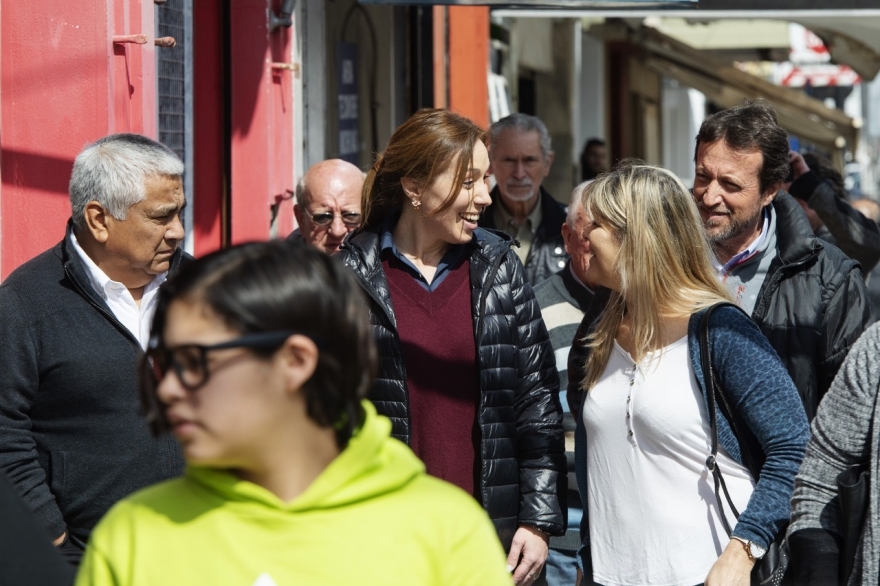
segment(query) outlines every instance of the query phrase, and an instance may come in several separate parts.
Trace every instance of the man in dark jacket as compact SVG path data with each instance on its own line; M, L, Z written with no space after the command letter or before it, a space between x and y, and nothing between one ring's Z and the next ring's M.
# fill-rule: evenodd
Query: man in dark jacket
M535 293L554 353L560 380L560 399L565 405L568 385L568 358L576 333L585 313L591 305L596 287L586 277L591 255L589 243L583 235L590 222L583 206L583 192L590 181L585 181L574 188L569 205L567 219L562 229L567 251L572 257L564 268L535 287ZM563 416L568 472L568 527L564 536L551 537L546 576L548 586L557 586L574 584L576 580L576 553L580 546L579 528L583 514L583 507L576 486L574 460L574 439L576 422L571 412L564 412Z
M732 293L737 303L752 316L781 358L798 389L810 420L852 344L875 318L858 264L837 248L816 238L800 206L780 187L789 172L789 150L786 132L777 124L775 111L765 100L758 100L712 115L704 121L696 138L694 195L709 238L715 247L717 271Z
M504 231L519 242L520 247L515 249L525 268L526 279L533 286L550 277L564 267L568 259L560 229L566 219L566 208L540 186L549 173L554 157L551 147L551 140L545 124L536 117L516 112L494 123L491 128L490 156L491 170L495 177L496 186L491 193L493 204L480 220L480 226Z
M147 343L158 287L181 263L183 252L177 248L185 233L179 217L185 204L182 186L183 164L169 148L137 134L110 135L85 148L75 160L70 186L72 213L65 238L57 245L16 269L0 286L0 469L12 482L65 555L76 563L94 525L114 502L144 486L175 476L182 470L182 459L172 437L154 441L140 412L137 393L137 361Z
M791 150L790 155L792 184L783 186L786 190L804 210L814 233L817 237L838 247L851 258L859 262L864 277L880 262L880 229L874 221L864 216L849 203L842 176L827 159L812 153L803 155Z

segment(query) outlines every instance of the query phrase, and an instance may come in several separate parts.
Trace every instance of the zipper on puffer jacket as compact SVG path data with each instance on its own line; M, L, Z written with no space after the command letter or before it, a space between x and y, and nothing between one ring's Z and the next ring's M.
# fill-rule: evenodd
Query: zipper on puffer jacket
M506 251L502 250L493 261L486 280L484 281L477 310L477 323L475 344L476 354L475 358L478 372L482 378L481 342L484 319L485 307L488 296L504 258ZM481 440L480 453L481 464L480 479L480 486L481 504L485 506L486 495L484 493L485 485L482 468L482 464L485 460L482 450L483 443ZM482 416L485 406L484 404L485 396L482 390L482 384L480 384L480 395L479 408L477 414L478 424L482 430L483 421ZM512 247L513 241L508 244L508 248Z
M370 278L359 269L368 265L363 259L363 250L357 251L346 240L342 246L353 254L349 257L353 262L360 258L360 265L344 263L360 284L361 288L384 314L389 324L389 330L395 336L398 349L401 347L399 334L396 325L396 320L391 309L379 296ZM406 383L406 366L401 351L400 359L405 412L405 419L407 423L406 433L408 437L407 445L411 445L412 434L410 404L408 390Z

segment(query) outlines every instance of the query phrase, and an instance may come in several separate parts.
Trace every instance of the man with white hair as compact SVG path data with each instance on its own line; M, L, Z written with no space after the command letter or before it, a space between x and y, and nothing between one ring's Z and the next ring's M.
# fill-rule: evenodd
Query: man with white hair
M75 159L69 190L72 212L65 236L59 244L19 267L0 286L0 471L9 478L67 558L77 563L94 525L115 502L138 489L181 473L183 462L173 438L153 440L139 406L137 361L148 344L158 288L185 258L178 246L185 236L181 216L185 201L182 185L183 164L168 147L140 135L116 133L87 146Z
M568 259L560 229L565 220L565 208L540 186L548 175L554 158L548 129L538 117L515 112L491 125L491 139L489 148L491 171L495 175L496 186L491 193L493 204L480 220L480 227L502 230L518 241L521 246L514 248L524 265L526 279L534 286L560 270Z
M575 334L594 296L595 285L585 279L591 256L589 241L583 235L590 222L583 206L584 197L592 180L579 184L572 192L566 220L561 229L565 248L571 258L561 270L535 287L535 293L555 356L560 379L560 400L564 406L567 400L568 374L568 357ZM575 584L577 574L576 553L580 546L579 527L583 513L583 509L577 489L574 473L574 442L575 420L570 411L565 411L563 417L569 478L568 502L568 528L564 536L550 538L550 551L546 564L546 579L548 586Z
M339 251L341 245L347 234L361 225L361 195L365 175L354 165L341 159L330 159L317 163L308 169L296 186L294 212L299 228L288 239L302 238L305 242L331 255Z

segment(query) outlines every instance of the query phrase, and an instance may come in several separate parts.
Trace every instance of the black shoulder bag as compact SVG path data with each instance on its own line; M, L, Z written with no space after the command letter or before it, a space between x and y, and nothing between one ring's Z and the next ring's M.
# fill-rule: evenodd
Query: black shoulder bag
M740 441L744 462L757 483L760 473L760 466L756 466L758 460L753 453L748 453L751 449L738 430L735 417L724 391L716 381L712 367L709 346L709 318L716 308L727 305L738 307L728 303L719 303L707 309L702 316L699 328L699 338L701 366L706 392L711 433L711 454L705 463L713 475L720 519L729 537L732 532L724 512L724 505L721 495L723 493L729 507L738 520L739 514L730 496L716 461L718 448L717 429L717 406L720 401L734 433ZM788 546L785 540L785 528L783 528L768 548L764 556L756 562L751 574L751 582L752 586L763 585L780 586L784 581L789 562ZM759 461L763 461L762 453Z

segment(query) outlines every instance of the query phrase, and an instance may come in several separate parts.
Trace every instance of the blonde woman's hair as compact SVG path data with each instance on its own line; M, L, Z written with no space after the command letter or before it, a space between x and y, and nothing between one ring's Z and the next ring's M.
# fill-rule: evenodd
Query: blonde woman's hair
M634 161L626 161L614 171L597 179L585 191L582 206L591 220L610 231L620 244L616 265L621 291L613 291L595 329L586 339L590 351L582 389L587 391L595 385L606 367L617 331L625 313L631 318L633 343L632 358L637 363L650 351L660 347L660 317L688 315L722 301L730 301L731 297L719 280L710 260L710 247L693 195L671 171Z

